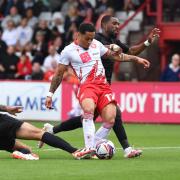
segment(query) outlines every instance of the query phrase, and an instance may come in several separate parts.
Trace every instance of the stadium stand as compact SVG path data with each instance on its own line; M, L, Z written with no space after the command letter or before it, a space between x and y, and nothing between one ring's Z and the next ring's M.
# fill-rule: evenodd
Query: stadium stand
M156 48L160 47L159 51L160 51L159 55L155 55L151 52L155 50L150 48L142 54L142 56L150 59L152 66L150 70L153 75L144 72L132 64L123 64L114 72L116 73L115 80L149 80L154 81L159 79L161 71L165 68L168 63L168 58L174 53L180 53L176 46L180 44L180 38L179 34L180 30L178 21L180 20L180 4L178 0L171 1L137 0L79 0L57 1L53 0L49 1L41 0L33 0L23 1L19 0L15 1L12 0L8 1L3 0L0 4L1 39L1 43L5 42L7 46L14 46L16 53L15 53L19 58L24 51L29 58L32 68L34 63L38 63L46 75L46 71L42 68L45 59L48 55L48 46L54 45L59 54L64 46L70 43L74 38L80 23L85 22L91 22L96 24L97 30L101 32L100 25L100 20L103 14L110 13L115 16L118 17L121 24L119 38L122 42L131 45L145 40L146 36L152 28L152 27L157 26L162 29L162 36L159 42L157 42ZM1 79L17 79L19 75L11 76L2 75L5 73L6 59L3 58L7 55L6 50L0 48L0 52L2 55L0 58L1 69L0 67ZM127 78L119 78L122 75ZM59 45L54 44L59 41ZM122 71L120 75L120 70Z

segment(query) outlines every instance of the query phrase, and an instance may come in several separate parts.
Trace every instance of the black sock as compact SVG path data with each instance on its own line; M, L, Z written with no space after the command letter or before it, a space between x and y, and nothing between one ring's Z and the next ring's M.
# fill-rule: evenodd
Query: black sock
M124 149L128 148L130 146L128 141L126 133L124 128L123 125L121 117L121 112L118 106L117 107L115 122L115 125L114 123L113 129L120 143L123 148Z
M67 142L61 138L53 135L47 132L45 132L42 137L41 141L53 147L58 148L59 148L70 153L72 153L76 151L77 149L73 147Z
M53 130L54 134L55 134L62 131L68 131L76 129L80 127L82 127L81 116L76 116L78 117L74 117L66 121L65 121L58 125L53 127Z
M16 150L24 154L31 154L31 153L28 149L24 148L20 148L16 149Z
M16 150L24 154L31 154L30 150L22 147L23 148L11 149L6 150L11 153L12 153Z

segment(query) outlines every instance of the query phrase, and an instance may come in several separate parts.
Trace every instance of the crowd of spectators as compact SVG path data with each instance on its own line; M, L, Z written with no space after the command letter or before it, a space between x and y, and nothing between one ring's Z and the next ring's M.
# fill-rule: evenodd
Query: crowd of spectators
M47 0L1 0L0 3L0 79L20 79L43 80L51 80L56 68L59 54L65 46L74 40L79 25L83 22L91 22L95 24L98 31L100 28L99 24L102 14L109 14L114 15L116 11L123 10L127 11L138 8L144 0ZM66 81L73 82L77 81L72 71L68 70L65 77Z
M59 55L63 48L73 40L77 31L78 26L83 22L90 22L95 23L101 14L106 13L114 14L114 10L133 8L132 5L131 0L78 0L25 0L1 0L0 3L0 79L20 79L43 80L50 80L54 73ZM68 70L65 78L68 81L76 81L71 70ZM132 7L127 7L129 2ZM136 0L135 3L140 2Z
M171 58L171 60L167 67L165 69L162 73L161 77L161 81L166 82L180 82L180 55L178 54L173 54Z

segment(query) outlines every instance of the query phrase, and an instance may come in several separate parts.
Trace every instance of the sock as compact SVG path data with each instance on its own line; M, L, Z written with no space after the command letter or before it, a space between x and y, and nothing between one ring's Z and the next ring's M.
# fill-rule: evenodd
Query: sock
M24 148L19 148L16 150L24 154L31 154L31 153L28 149Z
M97 142L102 139L107 139L107 137L109 134L111 130L111 127L107 126L107 122L106 124L104 123L97 131L95 134L95 140L94 144L95 146Z
M115 122L113 128L114 131L120 143L124 150L125 149L127 148L130 147L127 137L125 130L123 126L121 115L121 112L118 106L115 108L117 109L116 114Z
M83 130L84 136L85 146L86 148L90 148L94 147L94 139L95 131L95 127L93 119L93 114L88 113L84 113L84 114L83 118L84 117L83 121L82 125L83 123Z
M54 134L55 134L62 131L68 131L76 129L80 127L82 127L82 117L80 116L76 116L78 117L74 117L64 122L63 122L59 125L53 127L53 130Z
M77 149L71 146L71 145L61 138L53 135L47 132L45 132L42 137L41 141L53 147L61 149L70 153L72 153L76 151Z

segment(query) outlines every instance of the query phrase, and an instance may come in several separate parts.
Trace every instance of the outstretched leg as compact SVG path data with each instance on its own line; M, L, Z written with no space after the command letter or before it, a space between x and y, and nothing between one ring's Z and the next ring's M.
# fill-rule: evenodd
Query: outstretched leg
M73 158L79 159L88 158L95 154L95 150L93 149L85 149L79 150L73 147L67 142L61 138L49 133L42 130L28 123L23 123L20 128L16 131L16 137L21 139L34 140L39 140L53 147L58 148L70 153L75 157Z
M73 117L69 119L68 120L63 122L60 124L53 127L53 133L55 134L62 131L68 131L76 129L82 127L82 116L76 116L78 117Z
M44 130L52 134L56 134L56 133L64 131L68 131L76 129L82 127L82 121L83 117L81 116L76 116L78 117L73 117L55 126L52 126L52 125L48 123L44 124L44 126L43 130ZM42 141L39 141L38 146L40 148L42 148L44 144Z
M76 151L77 149L71 146L71 145L61 138L53 135L38 128L30 124L25 122L21 126L16 132L16 137L20 139L35 140L40 140L47 144L56 148L59 148L64 150L70 153L72 153Z
M115 122L113 128L114 131L118 140L121 145L123 149L123 150L128 151L128 155L132 150L134 151L130 145L128 141L127 135L125 129L123 125L121 114L121 112L118 106L116 108L116 115ZM82 127L82 116L79 116L71 118L69 120L65 121L60 124L53 127L51 125L52 129L51 131L56 134L56 133L64 131L68 131L76 129ZM135 156L139 156L141 153L141 152L137 150L137 151L133 157ZM94 121L98 116L97 113L95 113L94 117Z
M124 150L125 149L127 148L131 145L129 145L125 129L124 128L121 117L121 112L118 106L117 105L116 111L116 115L115 122L113 128L114 131L120 143ZM53 133L55 134L59 132L66 131L68 131L76 129L82 127L82 116L79 116L71 118L66 121L62 122L62 123L57 125L53 127L52 128ZM96 115L95 115L96 117L98 116Z

